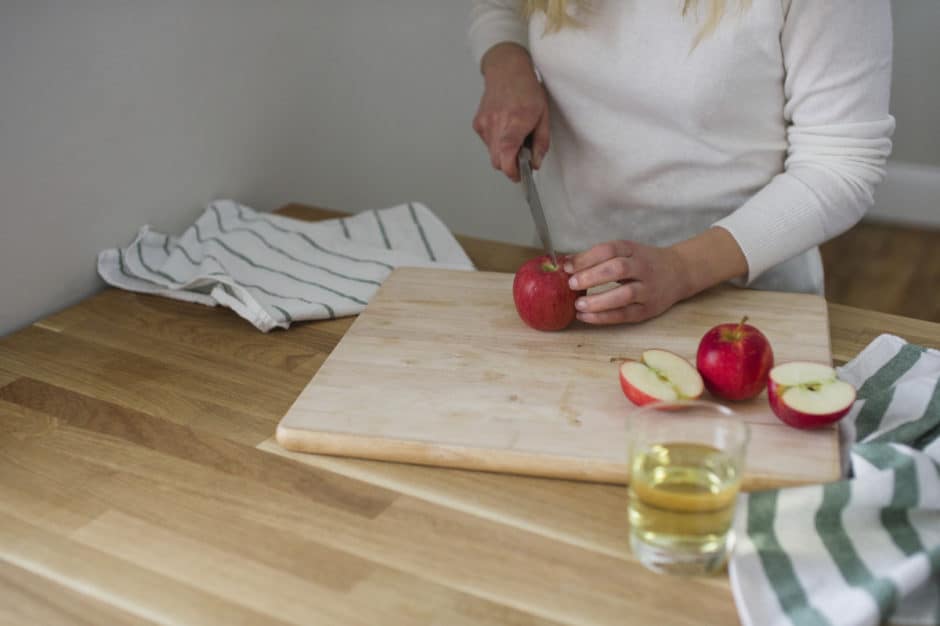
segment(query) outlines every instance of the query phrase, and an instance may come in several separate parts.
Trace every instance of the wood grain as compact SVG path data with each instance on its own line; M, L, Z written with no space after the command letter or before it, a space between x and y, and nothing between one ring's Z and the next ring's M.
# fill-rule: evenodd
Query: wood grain
M936 287L940 282L940 256L936 253L940 245L940 229L916 228L873 222L863 222L821 246L826 278L826 293L829 300L836 303L940 323L940 292Z
M156 623L221 623L245 625L255 624L278 625L286 623L269 616L221 599L165 576L154 573L148 568L142 568L54 533L42 531L31 524L0 512L0 545L4 546L3 561L54 582L103 605ZM54 605L58 600L50 600L45 606Z
M288 450L441 466L623 484L627 479L627 431L634 406L625 400L618 382L618 367L623 358L636 358L649 346L670 350L693 362L700 337L712 326L747 315L770 338L778 362L801 360L831 362L825 302L816 296L762 292L728 288L702 294L643 324L615 327L573 326L558 334L534 331L520 322L511 298L512 274L403 268L394 271L281 421L277 431L278 442ZM799 432L782 424L772 413L764 396L732 406L752 430L742 488L751 489L837 480L841 468L836 427Z
M45 626L98 626L104 624L119 626L148 626L156 623L96 600L45 577L5 562L0 562L0 624L41 624Z
M630 559L629 549L624 539L627 530L623 489L619 486L441 468L428 468L416 465L291 452L284 449L272 438L258 445L261 450L290 458L307 465L326 469L453 509L597 552L624 559Z
M837 363L844 363L853 358L866 346L878 336L884 333L894 334L911 343L935 349L940 349L940 324L893 315L864 310L837 304L829 304L833 357Z
M313 473L285 460L240 445L235 442L87 396L29 379L21 379L0 389L0 399L50 417L58 421L101 436L117 438L189 462L199 460L202 468L211 468L242 480L254 481L368 517L374 517L387 507L395 497L394 493L360 484L328 472Z
M15 624L360 624L448 626L567 624L734 624L738 623L726 576L691 581L655 576L640 567L627 549L626 495L620 487L286 453L271 441L277 421L352 324L352 319L296 325L290 331L260 334L230 312L110 289L0 341L0 622ZM850 359L878 332L895 332L925 345L940 345L940 325L830 305L834 358ZM510 272L533 254L531 249L461 237L480 269ZM307 219L334 215L297 206L287 211Z
M240 481L214 468L201 469L154 451L144 451L117 438L91 437L87 431L65 424L22 447L2 451L0 471L20 488L1 491L0 513L31 518L30 500L59 500L59 506L74 507L79 500L109 507L77 528L70 520L66 527L44 516L42 533L61 532L95 554L79 550L88 559L115 555L205 594L220 595L214 563L220 559L248 575L252 584L264 589L264 594L246 595L249 584L233 580L224 600L259 613L263 602L297 603L296 584L271 585L269 567L232 539L247 524L254 541L267 545L273 531L300 550L311 541L339 551L328 560L329 568L352 568L352 575L361 575L371 564L385 572L387 568L550 621L607 623L632 610L637 624L662 619L673 609L670 595L654 577L629 582L639 571L636 562L600 554L402 494L378 516L369 518L252 481ZM327 594L319 587L307 589L307 609L315 608L331 624L331 612L351 606L344 594ZM139 529L138 519L175 534L141 547L140 536L151 537L156 533L131 531L124 540L110 525L120 523ZM217 542L206 542L193 527L201 517L205 527L230 538L228 546L238 557L222 555ZM726 603L714 599L701 610L721 624L730 617ZM296 577L291 568L316 567L317 562L300 559L279 564L278 570ZM375 623L381 608L372 604L357 608L363 623ZM295 614L285 615L279 605L264 610L265 615L300 623ZM645 597L648 606L630 607L634 597ZM714 585L707 579L690 585L705 590ZM212 580L204 582L193 572L201 567ZM460 554L461 566L454 570L451 559ZM135 519L112 515L111 510L121 511ZM563 598L552 591L561 588L568 590ZM680 617L675 623L697 623ZM508 566L511 577L500 576ZM72 495L62 502L63 491ZM150 614L142 606L136 612Z

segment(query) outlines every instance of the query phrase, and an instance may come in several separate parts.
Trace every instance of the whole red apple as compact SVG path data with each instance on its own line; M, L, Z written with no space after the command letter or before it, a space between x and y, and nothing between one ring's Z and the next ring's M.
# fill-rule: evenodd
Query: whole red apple
M739 324L728 323L715 326L702 337L698 348L696 362L698 371L702 376L706 389L715 396L730 400L744 400L752 398L761 393L767 382L768 373L774 365L773 353L770 342L762 332L753 326L747 324L747 316Z
M571 290L568 284L570 276L563 268L564 259L559 257L557 265L553 264L549 255L529 259L516 273L513 284L513 296L516 309L521 319L529 326L535 329L545 331L555 331L563 329L571 324L576 315L575 300L587 292Z

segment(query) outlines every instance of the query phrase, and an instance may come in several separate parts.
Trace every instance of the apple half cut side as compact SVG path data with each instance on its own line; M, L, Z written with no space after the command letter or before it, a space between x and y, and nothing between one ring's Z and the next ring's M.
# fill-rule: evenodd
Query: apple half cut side
M670 402L700 398L704 391L704 384L701 376L692 364L675 353L663 350L654 349L643 351L640 361L632 360L625 361L620 367L620 383L625 396L638 407L655 402Z
M852 385L838 379L835 371L831 366L810 362L789 362L774 367L769 374L768 385L768 398L771 408L776 416L785 423L796 428L807 429L818 428L838 421L848 413L856 398L856 390Z

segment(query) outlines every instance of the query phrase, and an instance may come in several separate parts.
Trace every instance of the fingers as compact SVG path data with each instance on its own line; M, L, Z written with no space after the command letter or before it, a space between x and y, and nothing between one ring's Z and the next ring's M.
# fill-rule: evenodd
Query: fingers
M596 245L584 252L570 257L566 263L565 269L570 274L574 274L613 258L619 257L623 257L627 258L633 256L633 247L630 242L624 241L612 241Z
M532 130L522 117L508 114L498 115L489 115L479 112L473 121L473 128L481 138L488 149L492 167L502 172L514 182L518 182L520 178L517 159L519 151L525 138ZM547 125L544 132L542 155L547 148ZM547 115L543 115L541 119L547 120ZM539 154L538 150L533 149L535 153ZM535 155L532 163L536 162Z
M575 303L578 319L588 324L606 324L633 323L650 319L666 310L682 298L679 271L672 252L668 249L654 247L628 241L613 241L597 245L582 253L565 259L564 269L570 274L569 287L578 291L612 283L621 283L603 291L578 297Z
M481 138L486 144L486 138L489 125L487 117L483 116L482 110L478 110L477 114L474 117L472 123L472 128Z
M626 323L636 323L648 319L651 315L645 304L630 304L625 307L609 311L593 313L577 313L577 319L588 324L599 325L610 325Z
M517 159L518 153L527 134L520 125L515 124L504 129L500 135L496 136L492 126L487 121L479 122L474 121L474 126L488 148L492 167L502 172L514 182L518 182L520 178Z
M497 168L513 181L517 183L520 179L517 156L523 142L525 135L517 136L513 133L504 135L499 141L497 149L497 156L499 164Z
M612 282L623 281L640 278L639 263L632 257L616 256L599 262L574 274L569 281L569 286L573 289L578 290L587 289ZM577 261L574 266L577 268Z
M576 302L576 307L579 312L592 313L598 313L623 308L633 304L642 304L646 302L647 290L647 284L636 281L615 287L604 292L578 298Z
M543 159L549 148L550 141L549 118L547 110L540 119L534 131L533 140L533 167L539 170Z

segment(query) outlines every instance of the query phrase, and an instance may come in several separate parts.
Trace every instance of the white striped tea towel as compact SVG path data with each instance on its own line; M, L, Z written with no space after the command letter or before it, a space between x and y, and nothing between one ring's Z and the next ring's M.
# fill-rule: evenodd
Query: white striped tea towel
M174 237L143 227L129 247L102 251L98 258L98 272L109 285L133 291L154 294L212 306L227 306L262 331L288 327L294 321L336 318L360 313L389 273L398 266L414 266L473 270L473 264L448 229L429 208L419 203L410 203L336 219L309 222L258 212L227 199L211 202L206 210L181 236Z
M811 625L875 625L890 619L895 624L940 624L940 351L924 349L891 335L880 335L853 360L839 370L839 376L858 388L858 400L843 421L843 438L851 442L851 467L847 479L835 483L742 494L734 524L738 542L730 564L731 582L739 615L746 626Z

